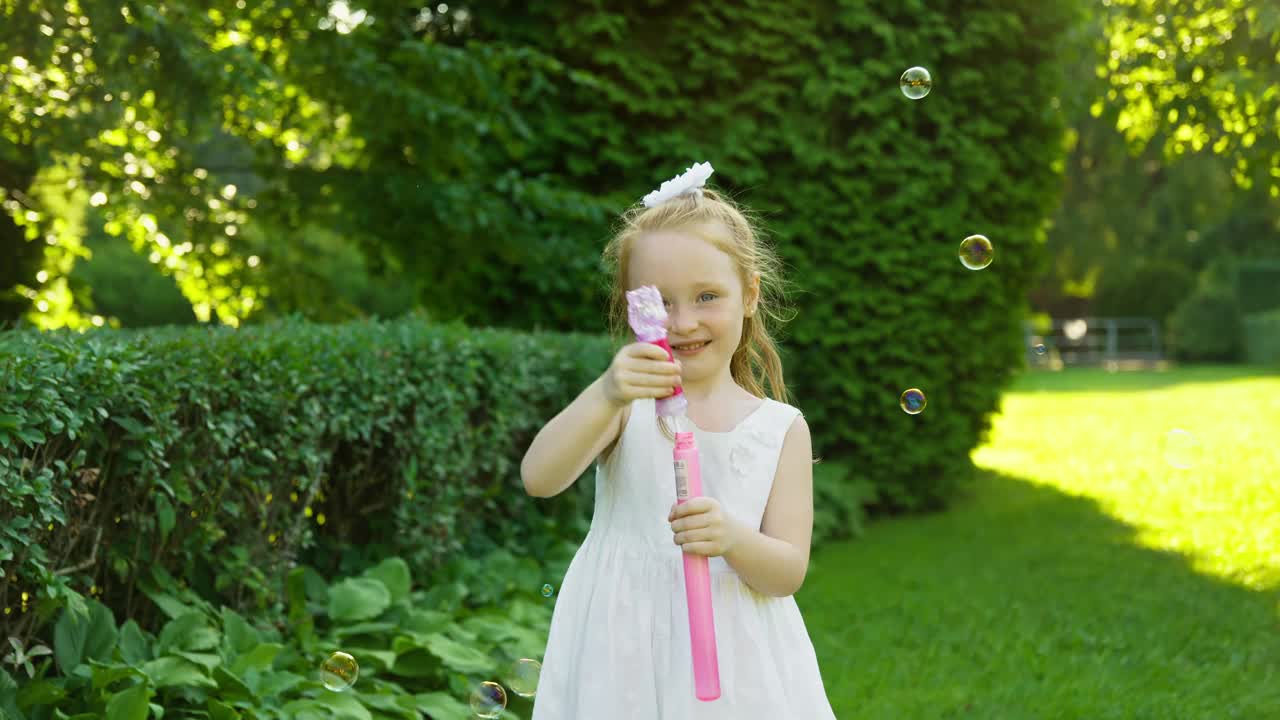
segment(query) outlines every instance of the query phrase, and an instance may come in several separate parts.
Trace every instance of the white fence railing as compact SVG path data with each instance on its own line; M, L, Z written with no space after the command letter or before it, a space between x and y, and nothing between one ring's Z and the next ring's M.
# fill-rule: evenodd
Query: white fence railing
M1159 324L1153 318L1071 318L1053 319L1047 332L1041 332L1045 327L1028 321L1024 325L1028 361L1031 366L1064 365L1106 365L1125 362L1156 363L1164 360Z

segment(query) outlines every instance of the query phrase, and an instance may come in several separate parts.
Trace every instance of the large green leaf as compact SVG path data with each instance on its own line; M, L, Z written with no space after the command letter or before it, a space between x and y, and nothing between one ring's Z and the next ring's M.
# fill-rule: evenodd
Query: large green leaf
M279 671L268 671L261 674L255 684L251 686L256 694L262 697L279 697L306 682L306 678L294 673Z
M282 709L286 717L296 720L330 720L331 714L327 707L315 700L309 699L299 699L287 703Z
M142 630L134 620L130 619L121 627L119 638L119 647L122 659L129 664L138 665L151 658L149 644Z
M365 572L364 576L380 581L390 591L392 603L397 603L407 598L411 588L411 581L409 568L406 562L398 557L390 557Z
M164 614L173 619L189 614L196 611L196 609L169 595L161 593L146 593L144 592L161 610Z
M146 720L149 714L149 703L153 692L151 688L145 684L139 684L114 695L107 703L106 720Z
M326 692L315 698L320 704L331 709L337 718L351 718L355 720L373 720L372 716L367 708L358 700L350 694L344 693Z
M140 680L145 680L146 676L139 668L130 665L108 664L91 661L89 664L92 669L92 687L96 690L108 687L126 677L136 677Z
M217 645L221 636L211 625L208 618L200 611L192 611L166 623L157 642L157 653L163 653L171 649L179 649L191 651L214 649Z
M211 720L239 720L240 716L238 712L229 705L223 703L213 699L208 700L209 716Z
M399 626L395 623L385 622L364 622L347 625L342 625L333 629L332 633L335 638L340 640L361 635L371 635L388 632L394 630Z
M288 616L291 621L301 620L306 614L306 588L305 581L306 567L298 567L291 570L286 576L285 593L288 604Z
M368 662L374 662L384 670L389 670L395 665L397 655L394 651L378 650L349 646L344 646L344 651L352 655L363 666Z
M241 616L229 608L223 607L221 611L223 630L230 647L236 654L247 652L257 646L262 641L260 633Z
M365 578L349 578L329 588L328 605L328 612L331 619L336 622L351 622L372 619L384 612L391 604L391 593L382 582Z
M212 677L218 686L222 700L239 701L248 701L258 694L255 689L250 687L249 683L221 666L212 669ZM279 693L267 693L266 696L273 696Z
M453 622L453 617L450 613L434 610L415 609L411 613L409 618L405 625L405 629L424 634L440 632L448 628Z
M0 667L0 713L7 713L11 715L15 718L20 718L24 717L18 710L15 700L18 686L15 680L10 676L6 670Z
M218 686L201 667L190 661L182 658L171 656L165 656L144 664L142 668L143 672L149 676L156 687L170 687L170 686L214 688Z
M488 655L440 634L428 635L426 644L429 651L443 661L450 669L467 674L479 674L493 672L497 667L496 661Z
M96 600L89 599L87 603L87 616L78 614L69 609L65 609L55 626L54 653L58 668L64 675L69 674L80 664L90 659L104 661L110 659L110 653L116 642L118 633L111 611Z
M222 663L222 659L219 655L211 653L199 653L176 650L171 651L174 656L180 657L203 667L207 670L211 670L215 667Z
M469 706L461 702L449 694L442 692L427 693L415 695L416 707L418 711L426 714L434 720L471 720L472 714Z
M274 660L284 647L280 644L274 643L261 643L250 651L239 656L232 663L232 672L242 675L249 669L264 671L271 668Z
M27 683L18 693L19 704L27 708L37 707L52 706L66 697L68 693L66 688L58 682L46 679L42 679ZM0 718L3 718L3 706L0 704ZM3 693L3 688L0 686L0 697Z

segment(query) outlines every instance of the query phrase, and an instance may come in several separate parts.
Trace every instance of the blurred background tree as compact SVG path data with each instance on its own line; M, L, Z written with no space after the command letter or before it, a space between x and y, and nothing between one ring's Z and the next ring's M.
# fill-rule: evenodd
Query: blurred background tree
M1053 266L1033 294L1034 307L1053 316L1147 316L1162 322L1196 290L1199 276L1212 264L1231 258L1257 259L1280 258L1280 135L1274 129L1280 122L1280 71L1280 5L1234 1L1197 4L1112 0L1093 6L1088 22L1076 31L1077 54L1067 59L1073 92L1062 103L1071 127L1064 196L1054 218L1048 246Z
M439 315L466 317L476 305L535 313L515 299L529 293L557 296L531 323L551 326L573 324L566 306L589 296L558 278L520 277L509 291L493 281L545 256L579 256L572 241L576 223L602 223L611 201L568 190L531 141L539 134L565 138L575 126L556 119L558 87L589 82L519 34L537 25L507 7L501 29L464 2L435 7L393 2L303 4L270 0L242 10L235 1L91 4L34 0L2 3L0 157L0 321L86 327L97 313L130 325L187 318L185 310L122 309L123 289L139 304L173 303L175 286L197 319L227 322L291 313L332 320L430 305ZM1047 242L1052 266L1032 295L1034 308L1053 314L1147 315L1163 320L1187 294L1194 278L1219 257L1274 257L1280 244L1280 92L1280 5L1232 0L1187 4L1152 0L1110 0L1094 7L1062 62L1072 81L1058 106L1070 126L1065 192ZM140 280L136 263L126 265L112 238L147 260L166 281ZM74 270L92 251L108 254L91 269ZM463 258L480 271L449 273L443 269Z
M510 258L531 218L590 216L597 203L522 173L519 158L532 132L509 106L513 94L536 94L559 65L529 49L470 41L464 50L454 42L468 24L468 8L458 4L447 14L394 2L366 2L358 11L343 3L239 2L97 3L32 0L0 3L0 108L0 243L0 255L14 259L0 276L0 321L27 320L41 327L82 326L103 320L86 314L93 297L75 291L74 264L87 256L83 225L68 224L62 215L87 207L108 236L122 240L174 282L200 319L234 324L261 311L270 294L279 292L278 313L300 308L334 318L330 296L347 292L337 287L288 287L295 280L335 276L322 268L306 274L270 265L294 256L324 264L305 250L314 242L360 253L371 280L388 274L433 278L411 289L447 313L467 295L435 271L461 259ZM400 288L378 308L395 312L406 303Z

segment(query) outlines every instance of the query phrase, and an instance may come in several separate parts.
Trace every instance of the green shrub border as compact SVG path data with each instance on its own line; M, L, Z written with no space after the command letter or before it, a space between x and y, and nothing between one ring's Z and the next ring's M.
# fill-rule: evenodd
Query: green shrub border
M201 596L241 611L278 605L286 569L305 561L326 575L355 572L391 554L403 557L422 578L454 556L507 546L538 557L563 538L581 539L589 520L593 483L585 482L548 504L525 495L518 474L519 461L537 429L608 364L608 341L589 335L544 335L429 324L418 318L324 326L293 320L242 329L175 328L87 333L8 333L0 338L0 606L19 634L28 634L77 594L99 598L114 611L145 624L157 611L135 588L143 570L154 566L182 579Z

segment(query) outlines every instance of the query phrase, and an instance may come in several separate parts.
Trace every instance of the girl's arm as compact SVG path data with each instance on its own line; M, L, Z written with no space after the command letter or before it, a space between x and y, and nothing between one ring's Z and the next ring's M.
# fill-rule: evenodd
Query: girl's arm
M771 493L763 517L760 531L734 521L732 532L734 536L724 559L747 584L763 594L778 597L792 595L800 589L807 573L813 520L811 436L803 416L798 416L785 438Z
M620 432L619 422L625 406L614 405L603 392L603 375L585 389L575 400L542 428L535 437L521 462L521 478L527 493L535 497L553 497L571 486L601 452Z

